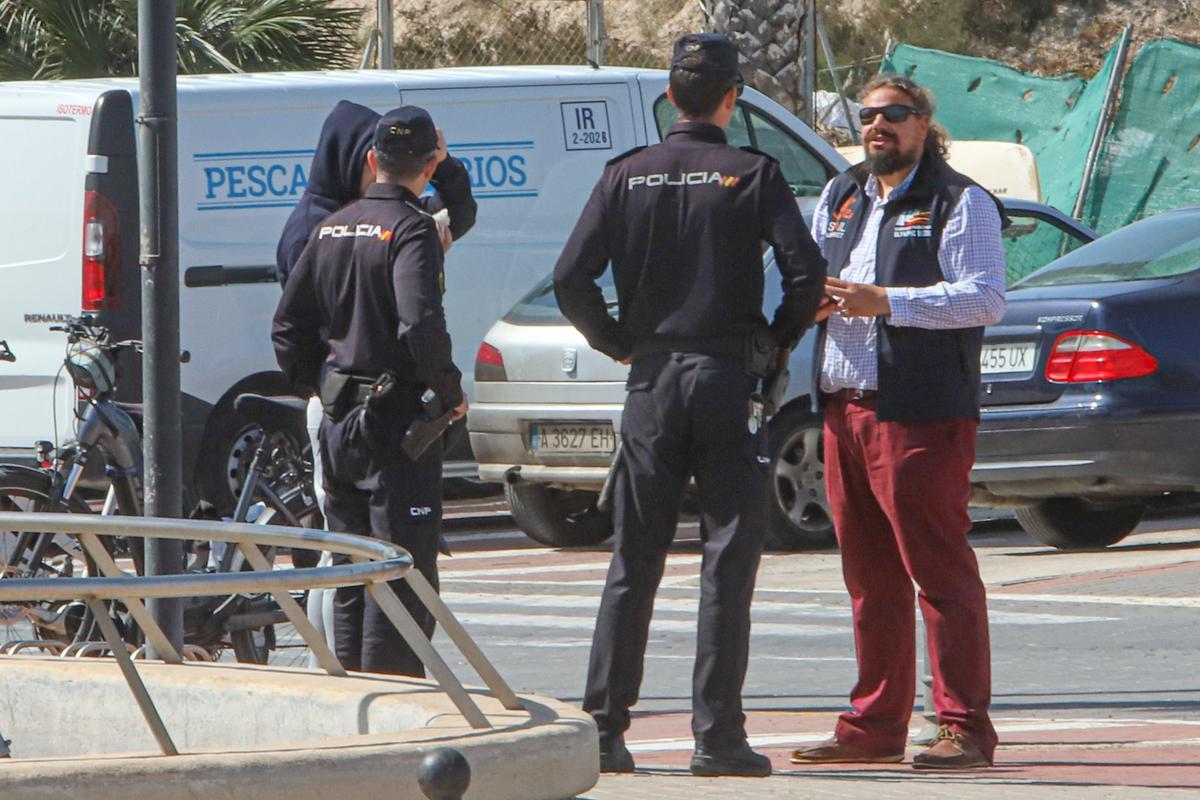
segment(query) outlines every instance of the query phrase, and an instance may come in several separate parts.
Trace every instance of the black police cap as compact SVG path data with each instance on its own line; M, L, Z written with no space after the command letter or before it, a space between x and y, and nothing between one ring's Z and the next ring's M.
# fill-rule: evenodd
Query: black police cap
M738 52L735 46L727 36L720 34L697 33L685 35L676 41L671 62L671 68L678 68L698 72L715 72L738 73Z
M414 106L403 106L387 112L376 125L374 139L374 148L390 155L402 155L431 153L437 149L437 133L432 119L425 109Z

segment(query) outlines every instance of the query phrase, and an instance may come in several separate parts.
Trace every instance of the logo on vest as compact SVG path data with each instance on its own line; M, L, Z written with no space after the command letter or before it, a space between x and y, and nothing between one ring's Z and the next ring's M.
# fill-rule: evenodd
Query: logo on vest
M900 213L895 223L893 233L894 238L931 238L933 230L931 211L911 211Z
M830 216L825 233L825 238L844 238L846 231L846 224L854 215L854 207L859 199L853 195L844 201L840 208Z

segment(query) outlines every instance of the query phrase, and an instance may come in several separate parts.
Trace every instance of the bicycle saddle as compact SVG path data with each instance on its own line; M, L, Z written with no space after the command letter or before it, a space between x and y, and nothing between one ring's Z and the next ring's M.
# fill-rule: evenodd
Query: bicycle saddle
M274 430L290 427L305 428L306 421L307 400L292 396L270 397L247 393L238 395L234 402L234 409L241 415L266 428Z

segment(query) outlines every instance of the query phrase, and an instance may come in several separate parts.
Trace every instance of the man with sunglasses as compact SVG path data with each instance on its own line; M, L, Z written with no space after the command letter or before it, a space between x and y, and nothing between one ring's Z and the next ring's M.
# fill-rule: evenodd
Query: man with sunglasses
M979 408L980 356L984 326L1000 320L1005 308L1005 268L1001 234L1003 209L993 196L946 164L944 132L932 121L933 103L928 93L906 77L882 76L867 85L861 115L865 160L829 182L814 217L814 234L828 262L826 297L819 312L819 386L824 412L826 483L854 617L858 680L851 692L852 709L841 715L831 740L793 753L794 763L902 762L916 685L914 581L924 619L939 731L932 746L912 759L917 769L960 769L990 766L998 738L990 721L990 652L985 591L967 535L971 525L967 511Z
M768 509L766 430L751 398L762 368L751 353L793 346L811 322L822 295L824 265L777 162L765 154L729 146L723 130L735 114L740 81L737 50L725 36L693 33L675 43L668 95L681 114L661 144L632 151L609 162L555 268L555 289L560 308L594 348L619 361L632 362L621 426L622 456L613 478L615 545L593 641L583 705L599 726L601 772L632 772L635 764L622 739L639 692L653 602L690 475L699 490L703 552L697 648L693 682L693 774L767 777L771 761L748 747L741 698L748 657L751 601ZM769 327L763 315L763 242L773 245L783 284L783 299ZM620 316L612 318L596 281L612 262Z

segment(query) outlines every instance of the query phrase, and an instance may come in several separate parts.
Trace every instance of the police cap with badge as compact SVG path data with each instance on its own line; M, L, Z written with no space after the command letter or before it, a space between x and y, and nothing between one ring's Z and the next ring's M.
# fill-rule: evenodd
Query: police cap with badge
M415 155L431 154L437 149L438 141L437 132L432 119L427 111L417 106L402 106L388 112L380 119L375 128L374 148L387 156L396 157Z
M680 69L692 72L717 73L726 73L737 87L739 96L745 84L738 68L739 58L737 48L728 37L722 34L696 33L683 36L676 41L671 62L671 69Z

